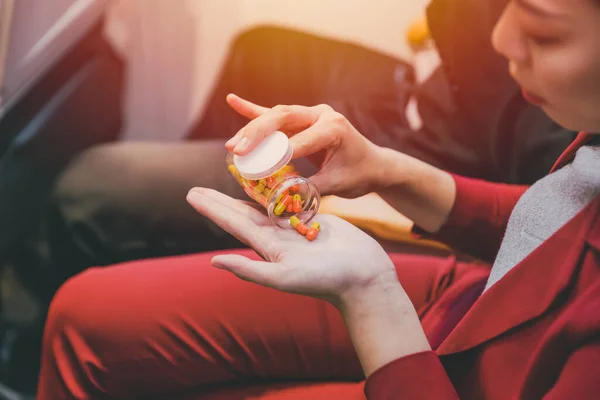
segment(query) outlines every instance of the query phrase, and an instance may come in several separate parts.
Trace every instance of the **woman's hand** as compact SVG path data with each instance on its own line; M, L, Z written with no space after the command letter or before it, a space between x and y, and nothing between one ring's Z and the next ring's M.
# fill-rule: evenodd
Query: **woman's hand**
M195 188L188 195L188 202L199 212L254 249L266 261L256 261L237 255L222 255L214 257L212 262L214 266L231 272L243 279L283 291L310 296L328 301L339 309L344 319L366 376L392 361L407 355L430 350L429 344L421 326L416 312L398 280L394 265L380 245L370 237L352 225L334 216L320 215L321 231L317 239L311 243L294 230L283 230L273 225L268 217L255 208L210 189Z
M189 192L188 201L197 211L206 216L244 243L253 248L266 262L257 262L237 255L225 256L218 256L213 259L213 265L231 272L243 279L283 291L311 296L327 300L334 304L339 305L344 296L377 285L399 285L394 266L384 250L376 241L360 230L342 219L328 215L320 215L321 230L316 241L310 242L294 230L277 228L267 216L252 206L210 189L196 188Z
M349 198L358 197L373 191L381 174L381 170L378 159L379 148L359 133L345 117L326 105L320 105L312 107L298 106L277 106L270 109L262 107L234 95L229 95L226 100L234 110L252 120L225 144L229 151L242 155L247 154L267 135L277 130L282 131L288 135L294 152L294 158L307 157L321 168L316 175L310 178L324 195L331 194Z
M236 111L252 120L226 144L227 148L237 154L246 154L266 136L276 130L280 130L291 136L290 140L294 149L294 157L310 157L320 168L319 172L311 178L323 195L332 194L348 198L356 197L375 191L391 205L423 229L432 232L437 231L446 220L454 204L456 193L454 179L446 172L397 151L378 147L361 135L345 117L325 105L312 107L296 106L277 106L271 109L259 106L230 94L227 100Z

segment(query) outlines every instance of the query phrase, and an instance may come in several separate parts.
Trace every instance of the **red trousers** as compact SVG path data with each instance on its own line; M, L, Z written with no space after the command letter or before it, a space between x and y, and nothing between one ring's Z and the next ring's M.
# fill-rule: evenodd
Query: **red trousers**
M240 280L227 272L211 267L209 262L214 253L183 257L133 262L112 267L91 269L69 280L57 293L50 308L44 339L38 399L47 400L122 398L193 399L363 399L363 374L340 314L329 304L311 298L283 293ZM444 330L439 328L447 317L447 305L464 296L469 289L486 281L489 270L488 266L459 263L453 258L445 259L397 254L392 256L401 282L418 311L430 340ZM257 256L249 251L239 251L245 255Z

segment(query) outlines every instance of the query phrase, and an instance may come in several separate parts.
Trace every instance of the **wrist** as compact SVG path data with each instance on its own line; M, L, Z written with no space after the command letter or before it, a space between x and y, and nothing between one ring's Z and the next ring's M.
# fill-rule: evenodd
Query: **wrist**
M370 286L347 291L341 298L338 306L349 332L365 373L367 377L380 368L397 359L413 354L432 350L426 337L415 309L396 277L395 280L385 279Z
M394 156L403 155L388 148L382 147L372 144L372 149L371 153L372 157L370 164L371 166L369 179L371 183L371 192L379 192L383 191L389 186L393 185L392 180L390 175L390 171L396 171L399 167L397 160L393 160Z
M367 284L349 288L340 294L337 301L337 306L342 314L351 312L354 313L370 313L375 310L379 310L391 307L398 307L398 304L411 303L404 291L395 273L395 269L391 268L390 274L380 274L372 281Z
M380 148L376 151L379 170L373 180L377 189L375 191L394 208L410 219L420 227L430 232L436 232L445 222L453 206L456 195L456 189L454 180L451 175L444 171L415 158L393 150L384 148Z

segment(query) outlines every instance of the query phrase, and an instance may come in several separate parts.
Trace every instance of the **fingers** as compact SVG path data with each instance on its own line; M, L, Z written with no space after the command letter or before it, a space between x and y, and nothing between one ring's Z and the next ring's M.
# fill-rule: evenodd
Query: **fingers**
M196 203L194 194L198 194L200 198L205 197L213 201L217 202L231 213L239 214L244 218L248 218L253 223L257 225L263 225L269 222L268 218L264 213L260 211L257 204L241 200L238 200L217 191L211 189L198 187L190 190L187 198L193 200L189 203L195 208Z
M308 128L316 123L326 106L309 107L299 106L276 106L248 123L247 125L238 132L234 138L235 145L232 150L235 154L244 155L248 153L262 141L264 137L276 131L282 131L289 135L293 135Z
M227 102L235 111L249 119L252 120L265 113L269 108L258 105L240 97L234 94L229 94L226 99Z
M254 248L257 252L262 253L272 239L270 231L266 228L268 225L268 217L264 215L257 210L241 203L225 195L209 189L199 188L195 188L188 193L187 200L191 206L195 208L199 213L210 219L222 228L244 243Z
M275 288L279 287L279 278L281 274L281 268L279 264L260 261L251 260L245 257L237 255L220 255L214 257L211 262L213 266L230 272L244 280L256 283L260 285Z
M290 138L290 143L294 151L294 159L298 158L307 157L317 153L323 150L331 148L335 146L339 140L336 135L332 134L331 129L332 127L326 124L322 124L318 123L302 131Z
M227 102L233 110L244 116L249 119L252 120L265 113L270 108L263 107L242 98L234 94L229 94L226 98ZM230 139L226 144L226 148L231 152L239 142L241 138L240 132Z

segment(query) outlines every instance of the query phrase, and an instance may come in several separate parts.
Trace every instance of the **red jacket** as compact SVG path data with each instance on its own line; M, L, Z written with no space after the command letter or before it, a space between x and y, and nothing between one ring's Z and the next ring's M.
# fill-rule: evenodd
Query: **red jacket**
M600 398L600 196L483 294L435 351L420 353L399 359L379 369L367 381L365 391L369 400L392 399L577 399ZM490 183L455 176L457 187L457 199L448 223L438 235L443 238L460 238L462 243L469 243L469 249L488 259L497 251L512 209L526 188ZM587 138L581 135L559 160L559 166L568 160Z

